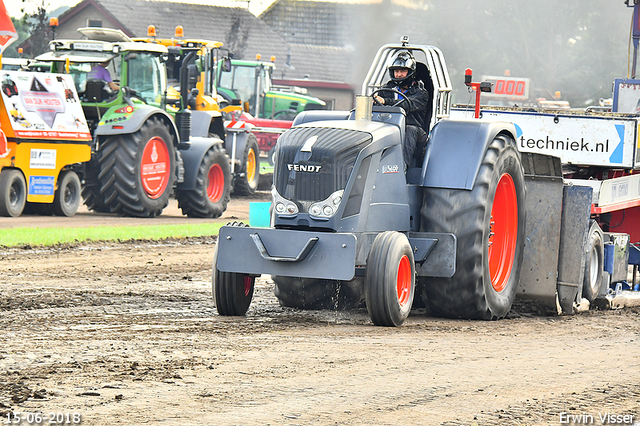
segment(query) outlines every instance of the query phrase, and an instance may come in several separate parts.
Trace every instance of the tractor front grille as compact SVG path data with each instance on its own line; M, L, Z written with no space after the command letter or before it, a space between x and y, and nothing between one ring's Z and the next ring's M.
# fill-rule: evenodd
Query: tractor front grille
M348 180L358 155L363 148L372 142L371 134L355 130L328 128L294 128L284 133L278 141L277 162L274 177L275 188L281 196L289 200L305 204L326 199L337 190L344 189Z

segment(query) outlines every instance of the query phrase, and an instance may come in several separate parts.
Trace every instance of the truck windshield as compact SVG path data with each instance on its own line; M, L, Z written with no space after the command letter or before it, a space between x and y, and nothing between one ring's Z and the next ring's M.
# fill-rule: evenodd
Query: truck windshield
M127 68L128 72L127 85L132 89L136 91L137 95L144 99L146 103L154 105L160 105L163 93L166 86L166 74L163 68L164 66L156 55L145 53L138 53L134 55L128 55L127 60Z

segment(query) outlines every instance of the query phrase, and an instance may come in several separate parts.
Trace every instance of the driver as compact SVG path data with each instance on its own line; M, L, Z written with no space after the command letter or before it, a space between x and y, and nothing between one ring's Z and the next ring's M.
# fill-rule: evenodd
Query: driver
M382 87L397 91L386 90L380 91L378 95L374 95L374 101L381 105L393 105L402 107L407 115L405 140L403 146L403 157L406 165L410 165L417 143L427 138L427 134L423 127L425 123L425 117L430 95L421 81L416 79L416 60L409 51L403 50L396 54L389 68L390 80ZM421 151L418 155L423 155Z
M107 60L94 66L90 71L87 77L89 79L98 79L106 81L109 87L113 92L119 90L119 86L113 81L109 72L107 68L111 60L112 59Z

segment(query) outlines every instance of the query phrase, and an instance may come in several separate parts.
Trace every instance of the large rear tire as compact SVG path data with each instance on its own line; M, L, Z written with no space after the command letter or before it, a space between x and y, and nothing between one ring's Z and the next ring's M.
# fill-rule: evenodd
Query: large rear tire
M82 187L81 193L82 193L83 202L89 210L100 213L109 213L110 209L104 200L104 196L101 191L101 185L98 177L100 173L100 165L97 158L93 158L88 162L84 164L84 173L85 183ZM95 155L100 156L100 151Z
M56 215L61 216L71 217L75 215L80 204L81 198L81 185L80 180L76 173L70 170L68 170L61 173L58 179L58 187L55 193L53 205L53 210Z
M101 183L101 192L110 211L126 216L141 217L154 217L160 215L168 204L175 180L175 149L169 128L160 118L152 117L143 124L140 130L132 134L126 134L109 137L101 144L100 163L100 173L98 178Z
M420 283L423 288L423 300L430 314L447 317L474 319L496 319L504 317L509 311L514 300L519 280L525 239L525 193L524 174L519 154L512 138L499 134L488 147L471 191L425 187L421 212L421 231L454 233L457 237L456 272L452 278L420 278Z
M415 287L415 266L413 254L410 243L405 235L394 231L386 231L376 236L368 256L365 277L365 297L367 309L374 324L382 326L398 326L402 325L410 313L414 297Z
M178 201L178 205L182 212L189 217L208 218L216 218L221 216L226 210L230 197L231 179L229 161L221 144L215 144L208 150L199 166L196 179L196 188L192 190L183 190L177 191L176 196Z
M5 168L0 173L0 215L7 217L17 217L21 215L25 207L27 195L27 189L25 179L20 170Z
M260 152L255 134L249 133L243 156L242 167L234 185L234 193L248 195L254 194L258 188L260 172Z
M600 291L602 284L604 265L604 239L602 230L595 220L591 220L589 232L588 236L584 277L582 295L591 303L596 299Z
M255 284L255 276L236 273L222 272L217 269L218 247L217 243L214 251L214 255L212 269L212 291L215 305L219 315L224 316L244 316L246 313L251 303ZM235 226L245 226L240 223Z

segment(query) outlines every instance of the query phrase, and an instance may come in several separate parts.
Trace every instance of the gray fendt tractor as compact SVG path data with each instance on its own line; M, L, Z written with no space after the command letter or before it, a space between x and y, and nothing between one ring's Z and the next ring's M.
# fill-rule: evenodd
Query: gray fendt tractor
M310 111L301 113L278 141L272 193L271 228L251 228L237 223L221 228L213 262L213 296L219 315L244 315L251 303L255 279L262 274L271 274L275 282L275 294L282 305L301 308L352 307L365 303L374 325L401 326L415 304L423 304L430 315L477 319L496 319L507 315L518 290L525 248L525 168L514 141L517 134L512 123L449 119L451 84L442 52L433 46L410 45L405 37L401 43L380 48L368 73L354 111ZM418 146L413 162L405 167L402 150L405 128L405 111L396 106L372 106L371 95L381 90L388 77L387 68L396 52L405 49L412 52L418 63L417 76L432 95L425 130L431 133L425 147ZM528 174L543 174L563 191L559 163L550 156L527 157ZM556 289L557 258L543 282L553 275L553 289L532 289L543 297L577 300L577 288L569 296ZM577 224L579 238L585 238L588 213ZM545 225L543 218L532 225L542 229ZM572 280L582 283L582 276Z

